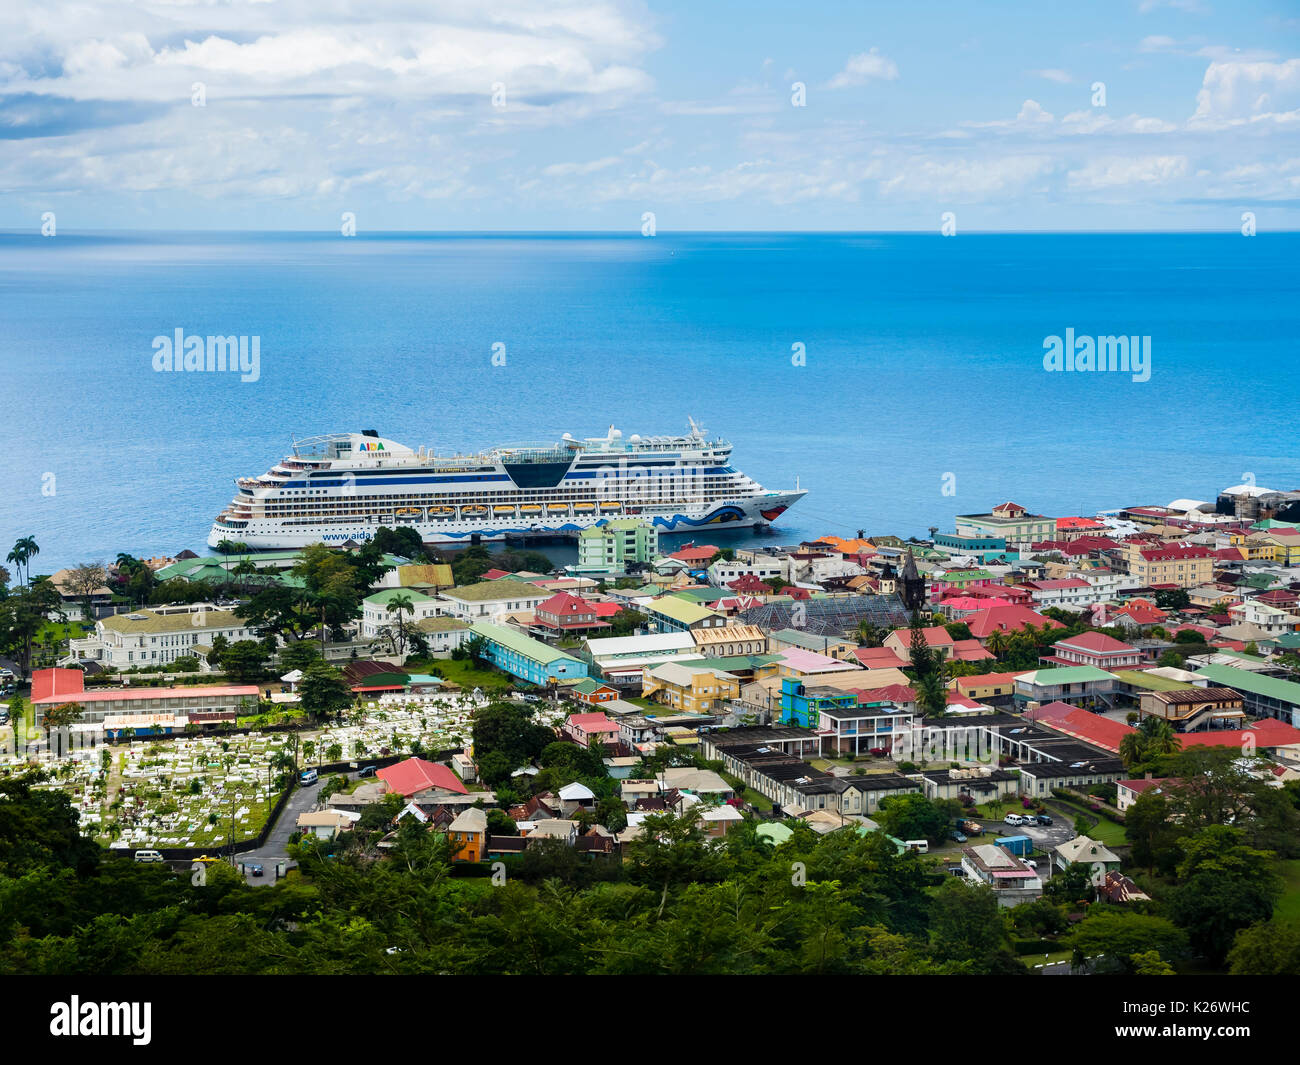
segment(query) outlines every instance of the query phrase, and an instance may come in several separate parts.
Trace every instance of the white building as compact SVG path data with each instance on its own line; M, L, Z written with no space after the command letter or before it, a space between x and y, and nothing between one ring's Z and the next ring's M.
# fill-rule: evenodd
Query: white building
M363 638L372 639L399 623L399 617L404 624L414 625L424 619L438 617L451 612L449 603L410 588L392 588L378 591L366 597L363 603L360 634ZM393 599L404 599L410 600L412 612L399 611L391 608Z
M71 640L68 661L90 660L102 663L108 669L116 670L169 663L180 657L193 655L195 646L210 646L216 637L222 636L229 642L258 639L256 632L230 610L220 609L208 603L148 608L137 612L113 615L96 621L94 635Z
M718 560L708 567L707 573L712 584L721 587L745 575L751 575L763 580L779 579L788 582L790 578L789 559L768 555L752 554L747 561L739 558L728 561Z

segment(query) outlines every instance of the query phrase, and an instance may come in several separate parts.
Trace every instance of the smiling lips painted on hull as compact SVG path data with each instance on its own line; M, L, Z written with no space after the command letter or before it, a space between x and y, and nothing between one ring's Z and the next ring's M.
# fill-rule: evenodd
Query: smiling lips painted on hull
M692 420L686 435L627 437L612 425L605 436L578 440L567 433L556 443L502 445L480 453L447 455L398 443L371 430L322 436L293 442L291 453L260 477L236 479L237 496L217 518L207 540L211 547L224 540L246 543L252 549L292 549L316 542L365 542L381 527L414 526L426 542L453 542L526 533L567 533L621 519L645 520L666 531L726 522L739 528L770 524L806 493L800 489L770 491L731 465L732 444L709 434Z

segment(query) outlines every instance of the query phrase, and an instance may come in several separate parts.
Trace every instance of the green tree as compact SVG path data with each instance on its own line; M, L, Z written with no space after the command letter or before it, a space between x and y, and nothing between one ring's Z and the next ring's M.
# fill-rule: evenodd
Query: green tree
M628 846L626 854L633 880L657 888L660 894L657 916L662 917L672 888L713 879L720 874L722 863L721 852L712 846L702 830L699 807L691 807L681 815L667 814L646 816L641 825L641 832Z
M341 672L323 662L314 662L307 666L297 686L302 708L319 719L339 718L354 704L354 697Z
M1231 975L1300 975L1300 927L1291 921L1273 920L1238 930L1227 960Z
M1191 944L1218 966L1223 963L1238 931L1253 924L1270 920L1275 902L1282 895L1283 883L1275 869L1272 852L1258 850L1245 845L1243 830L1227 825L1210 825L1182 841L1184 857L1177 870L1178 884L1168 895L1167 912L1173 921L1187 931Z
M1166 918L1107 909L1092 912L1076 928L1069 941L1074 953L1075 964L1104 955L1108 964L1128 973L1134 973L1138 964L1136 956L1154 952L1164 961L1174 960L1186 954L1188 940L1184 932ZM1147 960L1144 964L1149 968L1151 963Z
M930 911L930 937L936 957L945 960L974 961L977 971L1005 971L1023 967L1010 956L1007 919L991 889L984 885L972 885L954 878L946 878L934 896Z
M220 667L228 678L239 683L252 683L266 676L268 655L261 642L250 640L240 640L229 645L221 654Z
M78 702L68 702L47 709L44 714L44 720L47 728L64 728L81 721L84 713L83 707Z
M875 819L886 833L900 839L925 839L934 842L944 837L957 811L953 808L956 804L934 802L919 794L912 793L889 796L881 801Z

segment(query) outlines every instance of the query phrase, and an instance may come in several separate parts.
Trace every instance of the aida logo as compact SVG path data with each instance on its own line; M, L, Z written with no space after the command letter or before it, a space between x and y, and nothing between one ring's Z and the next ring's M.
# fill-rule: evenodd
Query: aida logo
M364 442L360 444L359 451L384 451L384 445L380 442L376 442L372 443L368 442Z

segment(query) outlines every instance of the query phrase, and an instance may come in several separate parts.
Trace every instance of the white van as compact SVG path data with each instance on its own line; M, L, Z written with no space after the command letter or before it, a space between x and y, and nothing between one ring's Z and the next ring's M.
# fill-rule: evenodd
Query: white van
M316 783L318 779L318 772L315 768L302 771L300 775L300 785L305 786Z
M1004 823L1014 826L1020 826L1026 823L1026 819L1022 815L1011 813L1004 816Z
M159 851L155 850L137 850L134 854L134 861L139 862L148 863L161 862L166 861Z
M928 841L924 839L903 841L906 851L915 851L923 854L928 852Z

